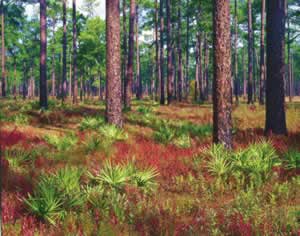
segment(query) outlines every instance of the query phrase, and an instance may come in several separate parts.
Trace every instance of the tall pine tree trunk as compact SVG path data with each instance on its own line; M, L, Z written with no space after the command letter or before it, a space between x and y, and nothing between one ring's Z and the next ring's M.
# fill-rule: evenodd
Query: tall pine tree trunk
M267 19L267 69L266 92L266 119L265 130L266 134L272 133L275 134L287 134L286 120L285 111L285 97L284 90L285 68L285 0L268 0L266 5Z
M164 13L163 9L164 5L164 0L160 0L160 60L161 74L160 93L160 104L163 105L165 104L165 88L164 69Z
M237 0L235 0L234 11L235 12L234 15L235 33L234 44L234 64L233 62L234 68L234 92L237 105L239 101L239 86L238 69L238 23L237 6Z
M159 22L159 17L158 4L158 0L155 0L155 48L156 52L155 56L156 66L156 76L157 80L156 85L156 98L158 99L160 92L159 93L160 88L161 78L161 72L160 55L160 47L158 34Z
M73 22L73 74L72 72L73 80L72 87L73 93L72 91L73 97L73 104L77 104L78 102L78 86L77 67L77 26L76 7L76 0L73 0L73 14L72 18Z
M167 96L168 104L170 104L172 103L173 95L173 64L172 57L173 49L172 51L171 32L171 0L167 0L166 8L167 16L167 38L168 64L167 86Z
M136 46L136 96L138 100L141 100L143 96L142 77L141 79L140 70L140 57L139 40L139 7L137 4L136 9Z
M261 43L260 50L260 86L259 101L262 106L264 103L265 84L266 66L265 65L265 0L262 0L261 3L261 40L260 45Z
M126 106L126 100L125 102L126 97L125 96L126 92L126 88L127 70L127 64L128 56L127 47L128 43L127 34L127 16L126 12L127 8L127 0L123 0L122 2L123 20L123 51L122 70L122 89L124 101L124 105Z
M6 97L6 60L5 53L6 55L5 44L5 24L4 7L3 0L1 0L0 10L1 18L1 39L2 43L1 48L1 58L2 66L1 83L1 91L2 97Z
M186 26L187 30L186 35L186 68L185 85L185 99L188 99L190 86L189 76L189 72L190 50L190 15L190 11L189 13L190 7L189 0L187 0L187 5L186 7L187 11Z
M213 117L214 127L213 140L214 142L223 144L227 148L232 148L232 124L231 111L232 113L231 100L232 93L231 84L231 53L230 24L230 4L228 0L214 0L214 14L213 18L214 32L213 36L214 52L214 68L213 91Z
M248 0L248 99L247 103L249 104L253 104L254 100L253 99L253 54L253 35L252 16L252 0Z
M66 97L66 85L67 67L67 33L66 16L66 0L63 0L63 46L62 44L63 52L63 69L61 85L61 97L63 103Z
M119 0L106 0L106 53L106 70L107 74L106 93L106 116L108 123L113 124L121 128L123 124L122 113L122 103L121 80L121 60L120 37L120 17Z
M182 99L183 87L183 81L182 60L182 51L181 34L182 33L181 30L182 26L181 19L181 0L179 0L178 11L178 99L181 103Z
M133 78L133 70L134 50L134 33L136 12L135 0L130 0L130 12L129 31L129 40L128 44L129 44L128 56L127 73L125 83L125 108L130 109L131 107L132 92Z
M47 13L46 14L47 9L46 0L40 0L40 107L43 109L47 109L48 107L47 83L47 69L46 65L47 53L47 17L46 19Z

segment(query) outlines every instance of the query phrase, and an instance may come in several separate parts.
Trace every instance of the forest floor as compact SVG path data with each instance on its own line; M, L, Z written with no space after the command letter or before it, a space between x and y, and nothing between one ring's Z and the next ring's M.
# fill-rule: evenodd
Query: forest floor
M255 105L249 106L243 103L234 107L233 118L234 150L229 152L217 145L212 146L212 104L176 103L170 106L162 106L150 100L134 101L132 110L124 113L124 126L122 130L106 125L104 121L105 107L104 103L93 100L74 106L50 100L49 111L39 112L37 101L27 101L8 99L0 101L0 144L4 148L2 162L2 213L4 235L300 235L300 98L295 98L294 102L286 105L289 135L285 137L265 137L263 132L265 112L263 106Z

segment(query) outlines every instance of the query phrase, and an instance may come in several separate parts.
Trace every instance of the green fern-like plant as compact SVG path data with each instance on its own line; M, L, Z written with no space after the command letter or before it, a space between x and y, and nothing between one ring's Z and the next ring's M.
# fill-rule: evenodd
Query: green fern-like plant
M100 134L104 137L112 142L119 141L123 141L127 139L128 138L128 134L123 130L114 125L105 125L99 128L99 130Z
M80 124L79 128L81 131L88 130L94 130L98 129L101 125L103 125L105 121L103 117L95 117L97 118L91 117L86 117L85 119L84 117Z
M300 168L300 152L299 152L295 150L289 150L284 156L283 163L285 168L290 170L295 169L296 169Z
M78 141L78 138L72 133L71 133L64 136L50 135L46 135L45 137L45 141L49 144L53 146L59 151L67 151L71 149Z
M272 144L264 140L257 143L251 145L247 148L238 152L234 155L232 160L233 164L233 169L237 179L242 179L245 184L249 184L255 186L259 186L269 178L272 173L272 168L281 164L278 156Z
M171 142L174 138L176 133L177 132L166 123L168 122L161 122L159 129L156 131L155 131L153 135L155 140L156 141L163 144L167 144L171 143Z
M30 212L40 218L44 220L49 222L50 224L55 225L57 221L62 219L66 213L63 207L63 196L57 190L55 177L51 176L42 176L35 189L34 190L33 195L29 194L27 199L24 199L24 202Z
M207 162L207 166L208 170L212 175L216 177L217 181L217 185L219 186L225 183L228 179L230 175L232 167L231 162L231 153L225 149L225 147L221 144L214 144L211 148L206 151L206 154L208 154L210 158Z

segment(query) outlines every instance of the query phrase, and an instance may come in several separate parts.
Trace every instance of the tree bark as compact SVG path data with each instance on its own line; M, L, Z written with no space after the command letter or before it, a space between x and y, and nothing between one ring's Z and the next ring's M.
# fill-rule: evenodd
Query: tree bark
M122 110L122 103L121 80L121 64L120 33L120 17L119 0L106 0L106 45L107 49L106 58L106 69L107 73L106 94L106 116L108 123L113 124L119 127L123 127Z
M287 132L285 110L284 80L285 78L285 0L267 0L266 8L267 16L267 69L266 92L266 116L265 133L268 134L272 133L275 134L282 134L286 136Z
M134 49L134 33L135 23L136 11L135 0L130 0L130 12L129 31L129 39L128 46L129 44L128 59L127 70L127 74L125 82L125 108L130 109L131 109L132 90L133 80L133 69Z
M47 109L48 107L47 83L47 67L46 63L47 55L47 19L46 21L47 12L46 14L47 9L46 0L40 0L40 107L43 109Z
M252 0L248 0L248 99L247 103L249 104L253 104L254 103L253 96L253 55L253 35L252 16Z
M216 143L221 143L227 148L232 148L232 126L231 111L232 113L231 100L232 93L231 84L231 53L230 24L230 10L229 1L225 0L214 0L214 13L213 18L214 32L213 36L214 48L214 69L213 92L213 112L214 130L213 141Z
M160 63L161 71L160 69L161 74L161 78L160 89L161 90L160 95L160 104L163 105L165 104L165 88L164 69L164 31L164 13L163 15L164 0L160 0Z

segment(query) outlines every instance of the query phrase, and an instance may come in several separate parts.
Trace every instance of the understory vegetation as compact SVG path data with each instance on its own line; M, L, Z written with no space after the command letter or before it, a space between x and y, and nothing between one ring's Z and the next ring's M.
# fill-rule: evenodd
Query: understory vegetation
M138 235L299 235L300 205L299 199L300 191L299 165L300 161L300 136L299 114L299 103L295 102L287 107L287 120L290 135L286 137L265 138L263 134L263 108L256 107L256 113L244 112L251 108L243 104L234 109L234 148L231 152L220 145L211 145L212 125L212 113L209 104L202 109L197 108L203 105L175 104L170 107L160 107L155 103L146 100L142 102L134 101L133 110L125 113L125 123L123 129L104 123L104 105L97 102L82 103L77 106L64 105L63 110L59 102L51 101L51 106L48 112L40 112L34 102L14 101L7 99L1 103L1 123L0 142L4 149L4 157L2 161L3 175L3 235L96 235Z

